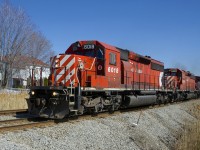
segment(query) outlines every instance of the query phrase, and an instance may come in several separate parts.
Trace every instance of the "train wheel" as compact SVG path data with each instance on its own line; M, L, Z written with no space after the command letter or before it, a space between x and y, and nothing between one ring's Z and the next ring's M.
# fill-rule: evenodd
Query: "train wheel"
M112 105L108 107L108 111L110 114L114 113L115 109L114 111L114 105Z
M91 109L91 116L97 116L99 112L99 109L97 105L95 107Z

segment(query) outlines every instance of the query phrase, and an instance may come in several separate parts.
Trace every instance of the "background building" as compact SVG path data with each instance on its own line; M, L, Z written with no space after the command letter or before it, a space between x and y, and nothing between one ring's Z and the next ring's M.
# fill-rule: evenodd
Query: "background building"
M12 72L10 76L8 78L8 82L7 87L10 88L28 88L31 84L32 81L34 84L35 85L40 85L40 84L44 85L46 80L48 79L50 73L50 69L48 64L47 64L42 61L32 57L26 56L21 56L16 58L12 66ZM3 79L4 71L3 71L6 63L1 63L0 66L0 72L1 72L0 76L0 80L2 80Z

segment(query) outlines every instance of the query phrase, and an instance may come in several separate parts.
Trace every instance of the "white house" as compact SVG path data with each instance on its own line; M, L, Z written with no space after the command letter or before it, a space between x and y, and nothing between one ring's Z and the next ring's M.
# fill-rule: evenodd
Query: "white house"
M38 85L40 84L40 80L42 80L42 85L44 85L44 80L45 78L48 79L50 72L50 70L49 65L35 58L26 56L20 56L20 58L16 59L16 62L14 66L13 67L11 80L10 78L9 83L10 87L16 88L19 87L26 87L31 85L31 81L32 83L34 80L34 84Z

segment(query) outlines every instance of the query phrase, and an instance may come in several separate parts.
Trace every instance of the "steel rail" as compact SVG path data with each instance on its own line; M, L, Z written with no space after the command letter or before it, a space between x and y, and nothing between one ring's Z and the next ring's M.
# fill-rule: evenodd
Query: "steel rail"
M49 121L34 122L23 124L13 125L0 127L0 133L9 132L7 131L11 132L12 131L25 130L37 127L44 127L52 125L53 125L56 123L52 120L47 120Z
M20 113L27 113L27 109L17 109L15 110L4 110L0 111L0 116L3 115L15 114Z
M18 122L27 121L29 119L27 118L19 118L21 119L16 119L4 120L0 120L0 125L3 124L14 123Z

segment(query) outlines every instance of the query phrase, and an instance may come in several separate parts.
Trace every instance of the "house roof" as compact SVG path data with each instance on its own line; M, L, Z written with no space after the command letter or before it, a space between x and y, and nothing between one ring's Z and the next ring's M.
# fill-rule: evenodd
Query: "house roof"
M42 61L36 58L24 55L22 55L15 57L15 59L13 64L13 68L24 68L28 66L33 66L44 67L48 67L50 66L46 63L45 63ZM6 56L3 60L6 62L8 62L6 58Z

